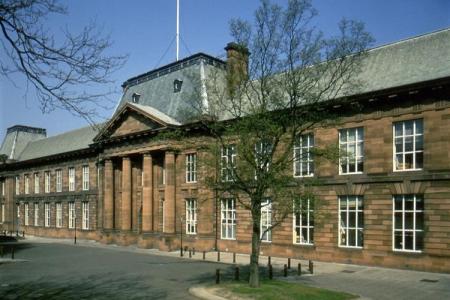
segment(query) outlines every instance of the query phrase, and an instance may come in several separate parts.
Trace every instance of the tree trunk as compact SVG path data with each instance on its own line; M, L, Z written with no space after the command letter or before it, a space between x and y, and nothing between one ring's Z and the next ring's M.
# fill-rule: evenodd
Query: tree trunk
M260 241L260 218L259 213L256 219L254 214L253 218L253 222L252 243L252 250L250 260L250 272L249 283L250 287L256 288L260 286L259 271L259 263Z

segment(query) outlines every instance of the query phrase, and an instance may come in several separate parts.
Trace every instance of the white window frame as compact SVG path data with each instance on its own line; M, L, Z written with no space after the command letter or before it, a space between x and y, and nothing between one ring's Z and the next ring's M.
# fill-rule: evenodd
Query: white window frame
M30 190L29 187L30 187L29 182L29 176L30 178L29 174L25 174L24 177L24 194L28 195Z
M233 198L222 198L221 201L221 239L226 240L236 240L236 228L237 230L236 221L236 200Z
M197 154L195 153L189 153L187 154L186 155L186 183L196 183L197 181Z
M310 134L299 135L296 139L293 150L293 176L298 178L299 177L310 177L314 176L314 159L312 151L311 151L314 146L314 136L311 132Z
M341 175L358 174L362 174L364 171L364 127L354 127L352 128L345 128L339 130L339 174ZM353 130L355 139L353 141L349 140L350 134ZM354 171L350 171L350 166L354 164ZM354 147L354 152L353 156L350 149ZM359 166L359 161L361 162L361 166Z
M89 203L88 201L84 201L80 204L82 204L82 230L89 230Z
M300 201L298 210L294 203L293 222L293 244L304 245L314 245L314 205L312 204L314 200L308 198L304 201ZM305 229L306 231L306 237L302 234ZM306 208L302 206L306 203Z
M39 173L34 173L34 192L35 194L39 194L40 190L39 179Z
M349 248L353 248L362 249L364 245L364 202L362 196L350 195L340 196L339 195L338 200L339 220L338 239L339 247ZM350 245L349 240L349 232L354 230L355 238L355 245ZM351 214L355 214L354 226L350 226L350 219ZM349 207L349 202L355 199L355 209ZM344 213L345 215L345 225L344 225L341 214ZM341 200L345 200L346 205L342 208ZM345 235L345 244L342 243L342 236ZM362 241L360 240L359 235L361 231ZM361 202L361 208L358 206ZM360 218L359 213L362 213Z
M236 168L236 156L237 158L236 145L234 144L229 144L231 145L226 145L222 147L221 152L221 180L224 182L229 182L234 180L234 176Z
M82 168L82 187L83 191L88 191L90 187L89 186L89 165L84 165Z
M15 178L15 193L16 195L20 195L20 177L18 174Z
M49 202L45 202L44 205L44 227L50 227L51 221L50 203Z
M76 220L75 221L76 215L76 208L75 203L74 201L70 201L69 203L68 201L68 227L69 229L73 229L75 228L75 224Z
M257 173L258 175L257 168L262 169L266 168L266 171L269 171L270 167L270 161L265 161L271 151L273 146L270 141L263 140L259 140L255 145L255 150L254 154L255 158L255 167L256 165L255 174L255 180L257 180Z
M63 223L62 208L62 204L61 202L57 202L56 205L56 228L62 228Z
M68 170L68 190L71 191L75 191L75 167L69 167Z
M424 128L423 119L415 119L413 120L408 120L396 122L393 123L393 172L412 171L423 170L424 158ZM413 125L413 130L412 134L406 135L405 124L412 121ZM413 162L411 168L406 168L406 164L405 161L406 155L412 155ZM405 151L406 139L412 139L412 145L413 149L409 151ZM422 167L417 167L417 154L422 155ZM396 136L396 125L401 125L402 129L400 130L402 131L401 135ZM402 151L397 151L396 141L401 140L401 145ZM416 142L421 139L422 141L422 150L417 150L418 143ZM403 163L397 162L397 155L401 155ZM419 121L421 126L422 132L417 132ZM400 165L404 168L399 168Z
M39 204L40 203L36 202L34 204L34 226L39 226Z
M197 234L197 199L193 198L188 198L190 199L186 199L185 203L186 209L186 234L193 235Z
M58 169L54 172L56 172L56 192L62 192L62 169Z
M24 203L24 224L25 226L29 226L29 205L28 203Z
M422 205L424 205L424 200L423 195L418 195L413 194L413 195L393 195L392 233L392 247L393 251L406 252L421 253L424 249L418 249L417 240L417 233L422 233L422 246L424 242L424 229L423 231L425 221L424 218L424 209L417 209L417 203L419 198L422 202ZM405 213L412 213L413 217L413 229L405 229ZM406 233L412 233L413 237L413 249L405 249L405 241ZM406 197L413 197L413 210L405 210L405 201ZM395 232L400 232L402 237L401 248L396 248L395 243ZM400 213L402 217L402 225L400 229L396 229L396 225L395 214ZM422 214L422 229L417 229L417 214ZM400 198L402 202L402 208L399 210L395 208L395 204L396 198Z
M272 242L272 231L270 227L272 226L272 203L271 199L265 199L261 204L261 209L260 230L260 238L262 242L268 242L268 243ZM269 229L265 232L263 232L267 229Z
M50 171L45 171L44 174L44 192L46 193L50 193L51 185L51 175Z

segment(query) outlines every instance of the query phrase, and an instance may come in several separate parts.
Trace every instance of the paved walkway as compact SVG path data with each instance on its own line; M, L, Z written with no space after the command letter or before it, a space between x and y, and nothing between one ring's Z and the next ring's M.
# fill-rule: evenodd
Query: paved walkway
M314 274L310 275L307 268L308 261L291 260L292 269L289 276L286 280L297 282L314 286L343 291L359 295L365 299L405 299L409 300L422 299L450 299L450 274L434 273L392 269L320 262L314 262ZM143 249L132 246L105 245L92 241L78 240L78 246L101 248L112 250L170 257L180 257L179 251L171 252L166 252L153 249ZM51 239L28 237L26 242L39 243L73 244L73 240ZM271 257L271 262L274 268L274 275L283 279L282 274L283 265L287 263L287 259ZM220 263L233 263L233 253L220 252ZM240 265L247 265L249 261L249 255L243 254L236 254L236 263ZM185 253L184 258L188 260L203 260L203 253L198 251L189 258L189 252ZM217 262L218 252L206 252L205 260L211 262ZM302 264L302 276L295 276L298 262ZM261 256L260 265L266 265L269 257ZM225 269L226 265L220 264L216 266Z

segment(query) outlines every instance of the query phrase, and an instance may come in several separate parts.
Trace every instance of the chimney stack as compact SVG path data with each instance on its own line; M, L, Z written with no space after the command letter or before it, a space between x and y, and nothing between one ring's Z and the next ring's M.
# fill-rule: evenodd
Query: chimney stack
M248 67L250 51L245 46L238 44L234 42L229 42L225 48L227 55L227 78L228 88L231 96L233 96L236 90L242 82L248 79Z

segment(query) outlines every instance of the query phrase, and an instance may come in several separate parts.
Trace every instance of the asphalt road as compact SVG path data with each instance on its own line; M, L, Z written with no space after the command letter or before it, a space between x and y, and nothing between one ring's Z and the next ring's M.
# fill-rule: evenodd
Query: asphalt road
M28 260L23 262L0 264L0 299L194 299L188 293L188 288L193 285L201 283L213 282L215 269L220 268L229 270L230 266L214 263L179 259L177 258L100 248L57 244L43 244L31 243L16 252L16 258Z

